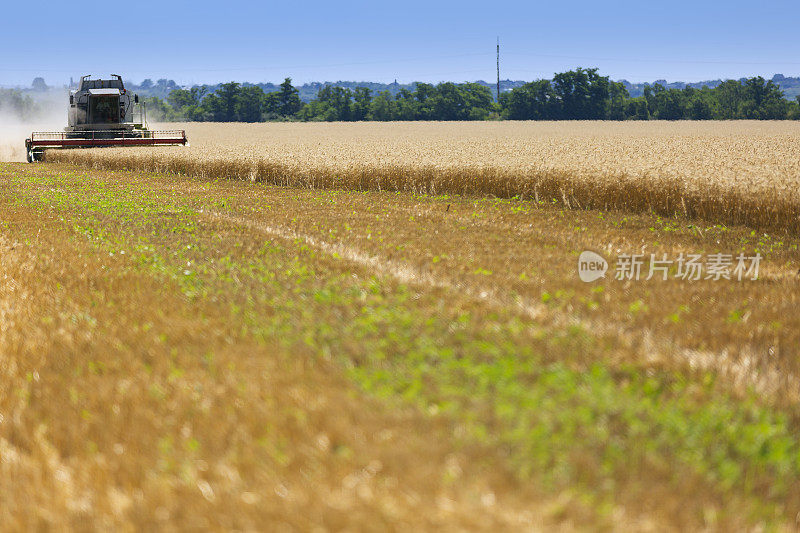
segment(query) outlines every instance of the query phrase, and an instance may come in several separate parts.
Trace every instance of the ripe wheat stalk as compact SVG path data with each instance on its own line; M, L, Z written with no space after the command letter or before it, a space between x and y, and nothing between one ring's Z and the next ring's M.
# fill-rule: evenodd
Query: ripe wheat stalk
M593 122L505 123L391 123L185 124L192 146L188 148L177 147L48 151L47 159L104 169L180 174L212 179L250 180L281 186L328 189L399 191L433 195L458 194L555 202L572 209L622 210L684 216L732 225L741 224L761 229L797 232L800 228L800 124L788 122L620 123Z

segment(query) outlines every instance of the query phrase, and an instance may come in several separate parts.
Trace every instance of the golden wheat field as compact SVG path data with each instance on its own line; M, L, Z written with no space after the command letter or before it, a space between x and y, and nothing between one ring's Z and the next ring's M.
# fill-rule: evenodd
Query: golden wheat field
M800 125L789 123L484 123L356 123L185 124L191 147L49 151L41 165L0 162L0 530L485 531L590 530L678 531L792 530L800 512L800 211ZM759 255L758 276L682 279L674 264L662 276L646 276L658 258ZM596 251L612 264L605 276L587 283L578 276L581 252ZM642 278L615 277L614 257L642 254Z
M800 124L789 122L738 122L590 122L374 123L169 124L162 127L186 129L191 143L190 148L126 149L54 152L47 156L54 161L87 163L97 168L172 172L205 177L247 179L301 187L473 194L555 200L570 207L631 210L702 217L772 229L800 230Z

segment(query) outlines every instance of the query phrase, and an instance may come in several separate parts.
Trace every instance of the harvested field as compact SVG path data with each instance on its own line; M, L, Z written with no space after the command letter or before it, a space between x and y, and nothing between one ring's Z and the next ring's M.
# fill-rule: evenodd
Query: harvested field
M0 436L0 529L234 529L479 530L561 529L692 530L788 529L796 525L800 502L800 240L796 234L797 130L793 123L432 124L332 124L188 125L191 148L54 151L42 165L0 164ZM758 275L681 278L674 262L653 277L656 260L694 254L760 257ZM598 253L610 263L607 275L586 283L578 277L578 259L585 250ZM624 254L640 254L642 272L636 279L614 275Z
M49 152L48 160L79 163L101 169L127 169L207 177L252 180L278 185L330 189L405 191L430 194L460 194L555 201L571 208L614 209L701 218L728 224L745 224L758 229L800 232L800 124L789 122L575 122L541 123L486 122L482 123L367 123L169 124L186 129L192 145L188 148L74 150Z

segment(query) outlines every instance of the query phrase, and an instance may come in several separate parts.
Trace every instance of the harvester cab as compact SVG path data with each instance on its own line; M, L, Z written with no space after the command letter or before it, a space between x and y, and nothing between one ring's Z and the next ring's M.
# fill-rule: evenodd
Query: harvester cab
M157 131L148 129L145 102L140 102L138 95L130 93L125 87L121 76L112 74L112 79L90 79L90 75L81 77L78 87L69 93L68 124L63 132L33 132L26 142L27 162L43 161L45 149L77 148L84 147L160 145L186 145L188 141L184 130L166 131Z

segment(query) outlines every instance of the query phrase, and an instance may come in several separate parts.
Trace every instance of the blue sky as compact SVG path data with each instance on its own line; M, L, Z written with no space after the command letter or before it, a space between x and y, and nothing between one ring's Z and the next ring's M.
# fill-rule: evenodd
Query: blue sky
M492 80L495 76L495 36L501 38L501 76L505 79L538 79L577 66L596 66L614 79L686 81L771 74L800 75L800 41L797 37L800 2L683 1L678 0L603 2L471 2L399 0L364 2L282 2L218 1L52 2L4 1L0 31L0 85L26 85L39 74L51 85L64 84L70 76L120 74L137 82L146 77L174 79L182 84L225 81L277 82L290 75L297 82L347 80L393 81Z

